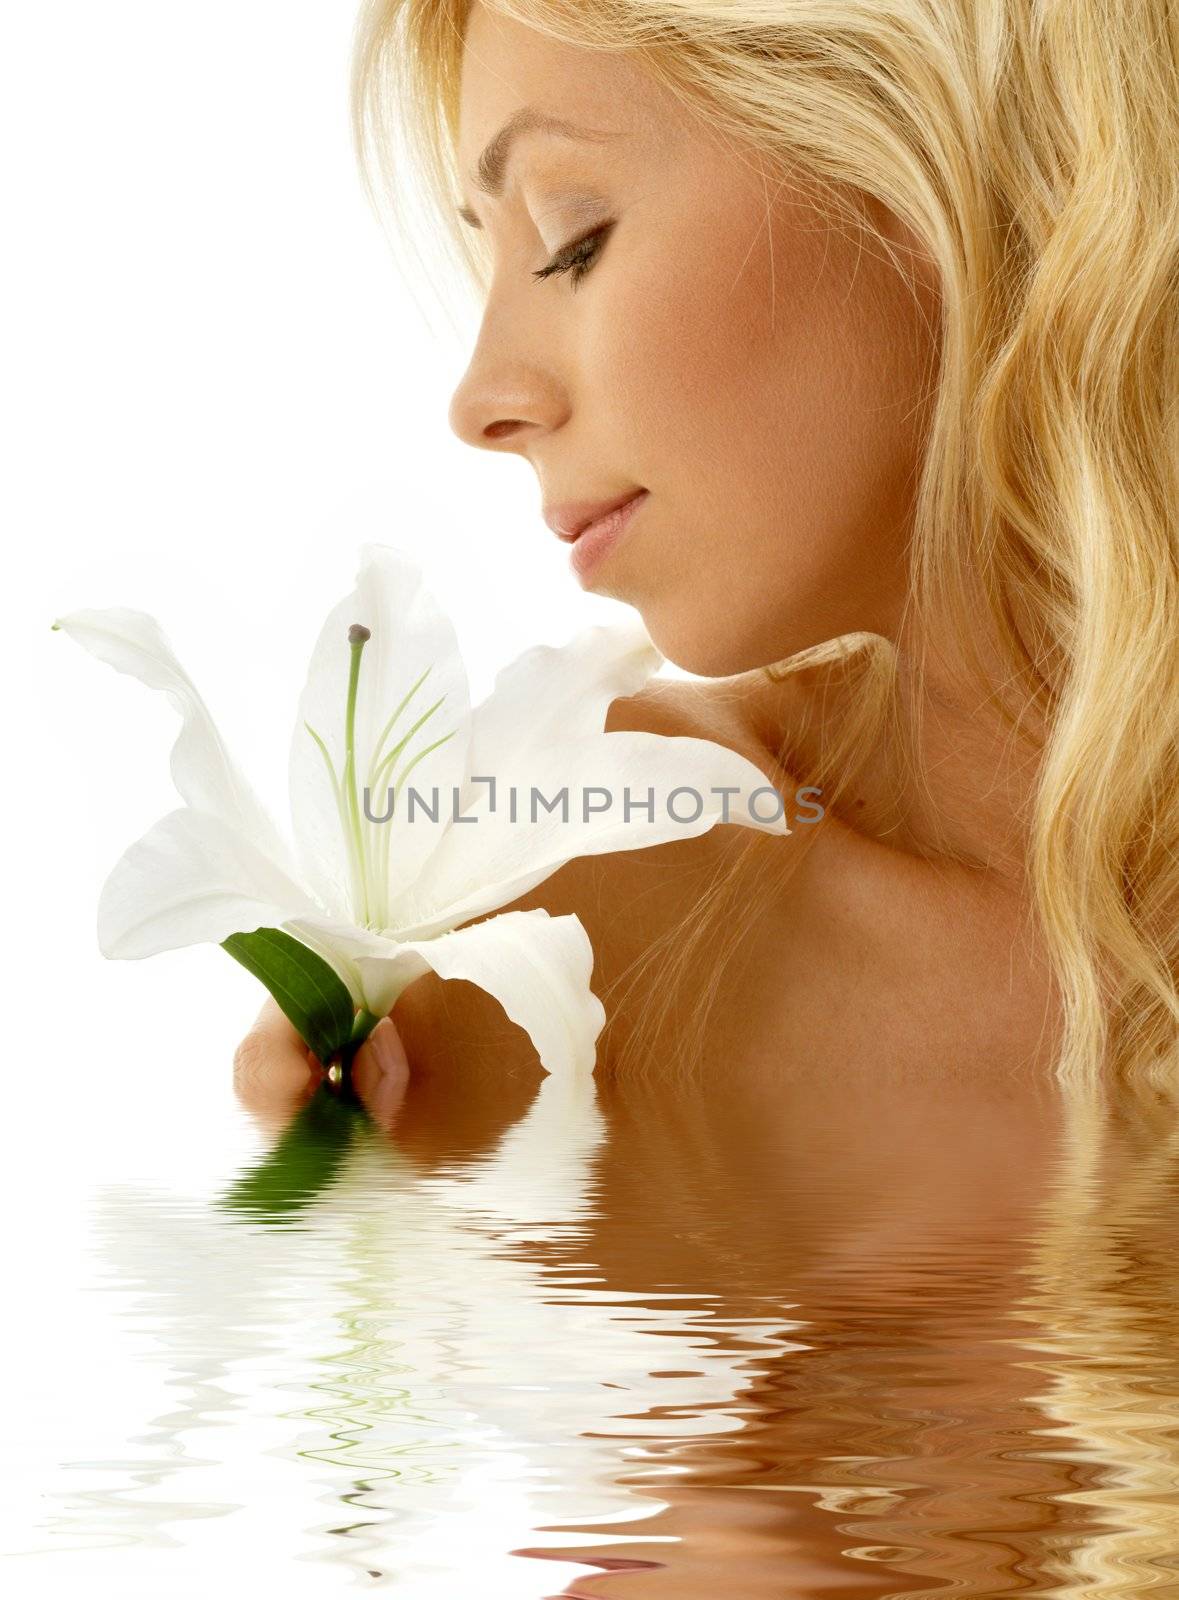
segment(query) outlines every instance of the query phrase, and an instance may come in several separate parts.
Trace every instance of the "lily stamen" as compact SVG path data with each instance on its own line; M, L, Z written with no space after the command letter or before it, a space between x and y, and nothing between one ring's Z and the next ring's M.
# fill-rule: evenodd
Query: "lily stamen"
M355 622L349 627L348 640L351 654L345 720L345 761L342 788L347 807L355 877L358 881L359 893L358 913L366 925L370 922L369 885L364 835L356 779L355 724L357 696L363 647L371 637L370 629Z
M390 872L391 829L372 835L359 803L363 778L389 782L398 809L411 776L448 744L435 769L442 788L460 796L504 755L511 774L563 772L572 785L583 777L627 783L637 762L648 776L722 797L689 825L691 836L728 821L728 797L765 781L760 767L716 742L605 731L611 700L634 692L662 661L639 619L581 634L566 646L528 651L501 671L487 700L475 708L452 629L422 585L414 562L392 548L367 545L354 592L333 610L313 653L291 750L291 807L296 853L235 766L202 698L153 617L121 607L57 618L59 628L105 663L168 695L183 719L170 767L183 803L132 844L108 876L98 909L99 947L108 958L133 959L202 942L216 942L261 979L326 1070L351 1052L424 969L486 989L531 1037L547 1072L592 1072L605 1010L590 986L594 952L577 915L502 908L580 854L643 848L685 835L682 818L637 822L586 816L580 830L453 828L456 817L439 815L433 828L398 832L406 857ZM400 721L428 675L423 672L389 717L383 700L411 663L429 658L451 730L414 752L411 739L434 721L440 698L401 736ZM379 652L361 705L359 683L364 646L375 635ZM342 635L347 632L350 655L343 731L339 722ZM749 825L774 833L790 833L782 820L757 818L749 807ZM367 626L346 621L360 609L374 620Z

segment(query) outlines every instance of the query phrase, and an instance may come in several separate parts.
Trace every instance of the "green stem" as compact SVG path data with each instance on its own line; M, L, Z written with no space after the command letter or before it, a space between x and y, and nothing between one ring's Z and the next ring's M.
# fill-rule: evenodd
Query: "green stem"
M350 1036L346 1044L332 1056L331 1060L326 1064L329 1083L338 1088L350 1087L352 1063L358 1050L381 1019L362 1007L356 1014Z
M354 1052L366 1039L379 1022L381 1018L362 1008L356 1015L347 1048Z

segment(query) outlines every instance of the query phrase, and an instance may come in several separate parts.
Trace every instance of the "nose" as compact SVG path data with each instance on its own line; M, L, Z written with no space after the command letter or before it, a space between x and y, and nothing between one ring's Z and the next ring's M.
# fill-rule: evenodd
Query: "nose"
M542 345L535 342L536 328L524 339L512 339L508 329L485 318L468 367L454 392L448 410L448 423L458 438L473 447L527 455L532 445L564 423L569 413L567 393L551 358L541 356Z

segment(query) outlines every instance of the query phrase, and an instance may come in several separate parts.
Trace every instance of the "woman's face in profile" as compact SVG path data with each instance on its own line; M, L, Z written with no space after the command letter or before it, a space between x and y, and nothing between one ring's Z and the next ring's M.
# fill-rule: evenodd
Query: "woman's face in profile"
M465 204L484 231L493 266L480 334L450 410L453 429L472 446L524 456L536 473L545 510L646 492L625 528L581 579L586 587L636 606L660 652L687 671L713 677L744 671L852 630L895 636L907 583L905 556L935 354L933 293L916 296L892 266L809 211L803 190L774 176L755 152L728 144L624 53L594 52L564 44L475 4L463 59L459 153ZM524 107L595 133L591 139L535 129L518 132L502 165L498 196L485 193L475 178L480 155L505 123ZM871 203L896 246L910 244L897 221Z

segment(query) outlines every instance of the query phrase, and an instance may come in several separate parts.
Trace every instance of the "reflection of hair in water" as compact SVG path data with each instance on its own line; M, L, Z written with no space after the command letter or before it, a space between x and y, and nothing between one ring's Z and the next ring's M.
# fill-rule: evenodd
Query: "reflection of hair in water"
M1064 0L1046 13L1026 0L944 0L934 8L855 0L820 7L671 0L488 0L489 7L572 44L632 51L681 102L706 109L709 127L812 189L822 217L905 269L860 202L872 195L922 239L939 276L942 328L928 451L917 483L912 615L944 620L977 667L991 635L1018 694L1000 709L1010 725L1025 711L1048 730L1039 786L1029 812L1031 885L1065 1007L1061 1076L1096 1074L1106 1052L1150 1062L1179 1034L1179 650L1175 417L1179 408L1179 292L1176 287L1179 118L1179 61L1169 0L1095 9L1087 0ZM469 0L364 0L354 58L354 125L368 192L409 221L414 213L457 254L426 260L429 281L442 285L455 258L467 281L487 282L486 240L458 224L455 160L462 39ZM756 925L739 866L702 895L691 936ZM713 989L696 997L679 1042L687 1060L728 957L720 954ZM677 929L666 978L688 970ZM423 188L401 181L415 158L426 180ZM890 663L875 653L877 687Z
M1065 1085L1065 1137L1060 1168L1037 1230L1029 1266L1032 1288L1017 1312L1040 1330L1038 1366L1049 1378L1034 1403L1059 1425L1060 1436L1100 1470L1102 1485L1075 1491L1073 1499L1092 1508L1108 1525L1061 1557L1058 1574L1070 1596L1136 1593L1165 1584L1159 1569L1173 1572L1179 1544L1179 1345L1175 1337L1179 1273L1179 1059L1172 1059L1153 1084L1144 1077L1108 1086Z
M732 1316L746 1289L751 1307L765 1301L767 1283L799 1310L798 1342L775 1360L756 1364L741 1397L748 1426L734 1441L686 1442L675 1459L686 1488L696 1467L727 1490L779 1487L810 1494L836 1521L806 1520L806 1550L842 1572L850 1550L894 1547L900 1571L966 1583L969 1593L1012 1593L1034 1576L1062 1597L1170 1591L1165 1579L1179 1552L1179 1178L1179 1060L1159 1084L1056 1084L1063 1114L1055 1167L1038 1210L1020 1229L1016 1274L994 1270L988 1238L974 1250L951 1251L933 1223L919 1241L891 1240L883 1263L876 1256L845 1272L829 1247L841 1230L790 1224L791 1210L766 1200L760 1163L750 1151L748 1201L716 1218L710 1202L739 1181L723 1159L732 1151L716 1137L714 1097L620 1085L633 1129L651 1129L632 1192L689 1198L670 1226L612 1198L612 1210L698 1246L696 1284L716 1292L717 1320ZM689 1513L700 1522L715 1514L702 1495Z

